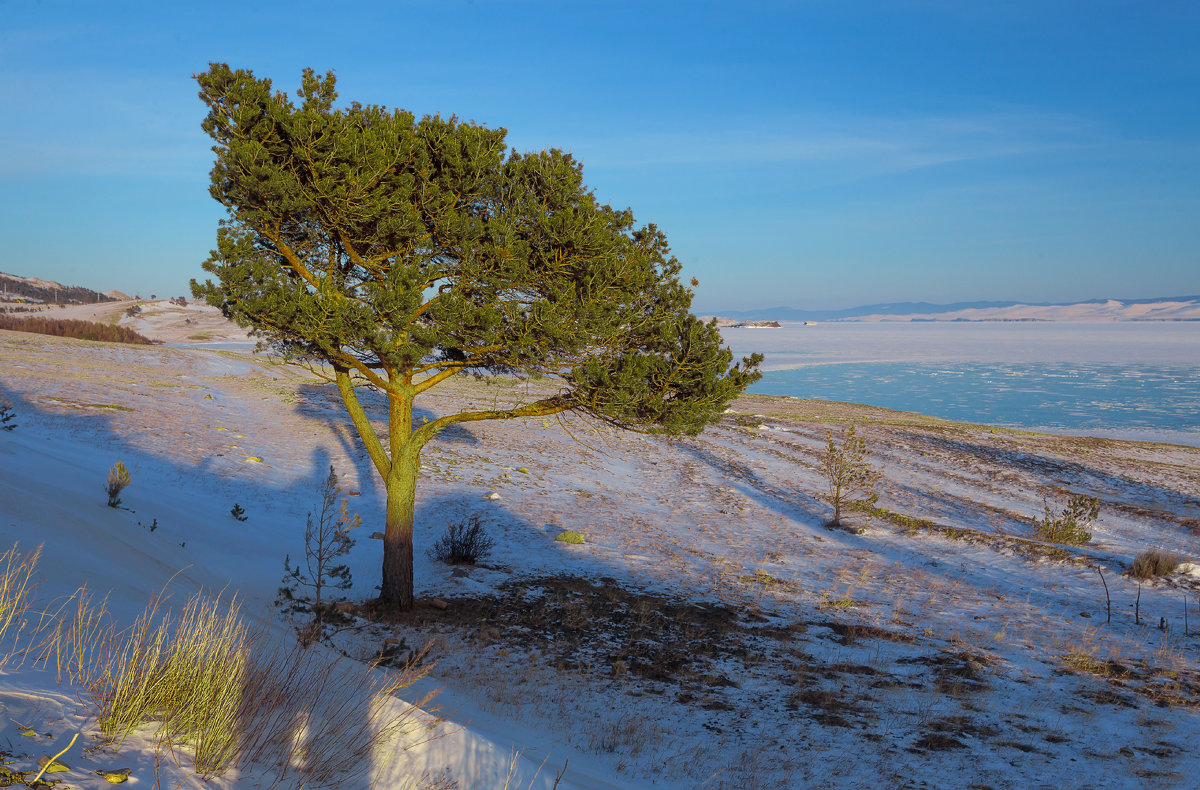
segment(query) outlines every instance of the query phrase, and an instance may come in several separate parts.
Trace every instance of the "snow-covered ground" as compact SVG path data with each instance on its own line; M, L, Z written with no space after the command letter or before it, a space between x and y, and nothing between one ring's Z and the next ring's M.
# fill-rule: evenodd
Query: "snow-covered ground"
M407 692L413 701L441 686L442 735L374 773L377 786L397 786L399 771L449 773L464 787L502 787L512 753L521 752L519 787L549 787L565 761L568 771L559 787L1180 787L1196 783L1200 762L1191 746L1200 733L1196 631L1200 626L1196 579L1183 573L1140 585L1126 574L1135 553L1154 546L1195 558L1200 527L1200 449L1021 433L843 404L746 395L720 423L694 439L671 440L618 432L574 419L484 423L447 431L425 451L417 517L417 611L388 625L364 621L333 639L347 654L369 656L385 643L430 648L432 677ZM0 394L14 403L20 427L0 436L0 542L43 547L42 595L67 595L79 585L108 592L114 614L131 620L169 578L177 601L196 589L238 591L247 615L289 637L272 608L285 554L302 552L304 518L333 464L365 524L351 557L355 601L371 597L379 574L382 489L345 420L336 393L306 373L238 352L101 344L0 331ZM1 746L32 752L17 723L54 735L36 748L51 754L88 724L71 689L24 669L0 676ZM857 423L884 475L876 514L850 513L850 530L829 530L818 464L827 428ZM1034 519L1075 492L1099 496L1102 511L1088 546L1057 548L1036 542ZM497 544L491 559L475 568L442 567L425 555L447 523L478 513ZM440 389L418 405L430 413L527 396L527 384L463 382ZM83 759L133 767L138 782L154 781L148 744L132 740L121 754ZM104 474L119 459L133 471L123 511L104 506ZM79 770L61 775L73 786L100 786L104 780ZM552 538L568 527L588 537L582 546ZM188 775L172 763L159 768L172 787ZM222 786L253 786L254 777L225 776ZM1098 568L1112 593L1111 623ZM230 517L234 502L246 509L247 522Z
M168 300L133 300L49 307L35 313L38 317L71 319L116 324L133 329L149 339L175 345L238 345L253 349L254 341L247 332L223 317L218 309L196 300L185 299L186 304L180 306ZM133 316L127 314L132 307L138 308Z

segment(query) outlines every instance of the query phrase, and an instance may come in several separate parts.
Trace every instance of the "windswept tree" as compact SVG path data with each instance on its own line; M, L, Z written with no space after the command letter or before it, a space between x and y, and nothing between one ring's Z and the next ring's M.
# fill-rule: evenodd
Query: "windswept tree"
M202 126L215 142L210 194L228 209L204 269L217 277L191 289L289 358L314 363L336 385L354 427L387 490L381 603L406 609L412 606L412 531L420 451L433 437L452 425L482 420L537 417L568 411L591 415L617 426L695 435L757 376L758 354L735 365L713 322L705 324L689 313L693 293L679 281L680 265L655 225L636 226L631 212L600 204L583 183L581 164L557 149L525 154L506 151L505 131L436 116L417 119L409 112L356 103L336 110L335 76L305 70L296 102L250 72L215 63L197 78L208 113ZM543 376L559 383L552 395L489 409L469 409L414 424L414 400L461 374ZM357 391L371 387L387 397L387 432L381 438L373 429Z

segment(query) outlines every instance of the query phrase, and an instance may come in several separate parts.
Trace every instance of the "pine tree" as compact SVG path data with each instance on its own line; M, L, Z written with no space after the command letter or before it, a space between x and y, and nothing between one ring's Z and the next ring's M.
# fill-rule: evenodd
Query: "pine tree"
M120 494L132 481L131 474L123 462L117 461L110 469L107 476L105 488L107 495L107 506L114 508L119 507L121 503Z
M313 635L323 635L324 625L344 618L336 605L346 599L336 594L350 589L352 582L350 567L343 561L355 543L349 532L361 525L360 517L349 513L347 497L338 502L341 490L335 470L332 466L321 488L319 509L315 523L311 511L307 517L305 536L305 563L290 564L290 556L285 556L283 584L278 591L277 603L294 612L310 612L313 616Z
M859 504L872 505L878 500L873 488L881 475L869 464L869 450L864 439L856 435L856 427L850 426L842 430L840 437L840 446L834 442L833 434L827 431L825 452L822 459L822 470L826 478L827 494L826 498L834 509L834 514L829 526L841 526L841 512L845 506Z
M285 357L309 365L336 385L354 427L387 491L380 602L398 608L412 607L412 539L415 493L421 449L442 430L466 422L580 412L620 426L695 435L757 377L758 354L734 366L715 325L689 314L692 291L678 280L682 265L671 254L665 234L652 224L637 226L631 211L600 204L584 184L581 165L563 151L506 152L504 129L356 103L335 110L335 77L305 70L296 103L250 72L215 63L197 78L208 112L202 127L215 142L210 194L228 210L205 268L217 280L192 284L193 293L253 330ZM463 374L541 376L559 383L557 391L542 398L450 413L418 425L413 422L414 400ZM380 391L387 398L387 436L377 437L356 391L362 386Z

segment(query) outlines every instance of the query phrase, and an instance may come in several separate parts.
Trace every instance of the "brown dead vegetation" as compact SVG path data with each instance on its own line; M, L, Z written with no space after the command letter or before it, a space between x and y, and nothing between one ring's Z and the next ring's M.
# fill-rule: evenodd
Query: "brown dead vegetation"
M152 344L156 342L126 327L72 319L50 319L38 317L18 317L0 314L0 330L6 330L65 337L82 340L136 344Z

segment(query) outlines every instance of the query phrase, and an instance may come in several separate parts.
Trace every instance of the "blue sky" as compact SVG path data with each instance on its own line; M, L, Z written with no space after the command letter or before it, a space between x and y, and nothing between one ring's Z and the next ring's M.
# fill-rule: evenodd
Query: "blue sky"
M1055 300L1200 294L1200 4L1193 2L959 2L531 2L347 3L230 3L0 2L0 99L5 122L0 129L0 271L161 296L183 294L212 246L221 209L206 193L212 152L199 126L203 113L191 75L216 60L251 69L292 93L305 66L337 72L341 99L464 117L509 129L509 145L521 150L557 146L577 155L597 196L665 229L689 276L698 276L697 311L782 305L829 309L883 301Z

